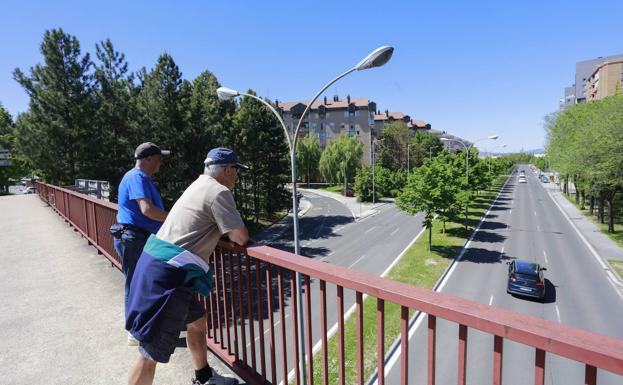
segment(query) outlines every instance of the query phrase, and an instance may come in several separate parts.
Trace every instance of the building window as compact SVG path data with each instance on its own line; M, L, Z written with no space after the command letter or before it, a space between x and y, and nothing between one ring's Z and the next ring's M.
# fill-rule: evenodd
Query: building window
M360 116L360 112L361 111L357 110L355 112L355 117L359 117Z
M345 118L349 117L349 115L348 111L344 111L344 117L347 117Z
M325 117L328 118L330 117L330 113L328 112L327 111Z
M333 122L331 122L329 123L332 130L335 130L335 123Z
M344 123L340 123L340 129L344 129L345 128L345 124Z
M312 129L316 129L317 128L317 124L315 123L311 123L311 127Z
M358 136L359 135L359 131L353 130L349 130L348 132L348 136L350 137L354 136Z

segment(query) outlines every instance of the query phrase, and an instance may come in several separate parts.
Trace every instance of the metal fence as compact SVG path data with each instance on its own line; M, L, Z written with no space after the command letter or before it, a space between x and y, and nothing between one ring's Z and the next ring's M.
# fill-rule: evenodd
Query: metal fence
M297 363L301 358L307 361L307 383L346 383L346 365L354 365L359 376L351 382L362 384L368 380L364 375L364 295L376 303L376 366L378 383L385 384L385 324L386 304L395 304L400 307L400 383L408 384L412 359L408 347L410 310L420 311L427 317L426 346L420 346L426 361L426 383L434 385L439 369L437 363L441 355L456 354L458 366L456 376L458 384L465 384L467 376L468 331L484 333L490 340L490 362L493 384L502 384L505 342L520 343L532 352L534 362L532 374L535 384L544 384L546 357L560 356L575 361L583 367L584 384L597 384L598 369L613 372L623 384L623 341L584 330L441 293L419 288L369 274L299 256L266 246L242 248L221 241L210 259L215 271L216 286L210 298L201 298L208 313L208 347L250 384L280 384L284 379L299 384L301 377ZM112 241L107 229L115 221L116 205L47 184L37 183L38 194L80 232L117 267L120 263L113 250ZM320 357L320 375L314 377L313 356L299 357L298 340L298 309L295 280L295 272L301 273L304 280L303 308L306 352L313 352L315 336ZM345 305L348 295L354 302L356 362L346 362ZM455 324L458 330L455 352L437 350L438 320ZM331 330L329 319L335 320L337 327L334 337L338 339L336 358L328 355L328 336ZM338 372L335 382L329 378L329 364ZM335 309L327 307L327 298L335 302Z

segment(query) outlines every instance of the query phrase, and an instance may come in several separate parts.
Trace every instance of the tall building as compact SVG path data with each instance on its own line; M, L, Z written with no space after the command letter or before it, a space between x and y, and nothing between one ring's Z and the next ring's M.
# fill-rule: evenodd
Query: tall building
M576 62L575 83L571 86L565 88L565 97L559 103L561 110L571 105L587 102L588 80L597 68L602 64L606 62L610 62L619 60L623 60L623 54L604 57L599 57L594 59Z
M587 88L586 97L587 101L602 99L606 97L615 95L618 90L620 90L623 83L623 56L617 60L612 60L601 63L587 78Z
M351 98L349 94L346 99L340 99L337 95L330 99L324 98L313 103L299 130L299 139L312 133L319 139L320 145L323 149L332 141L343 135L353 136L358 138L364 146L361 162L370 166L370 149L375 127L374 115L376 110L376 104L366 98ZM297 123L309 102L282 102L276 101L276 105L290 131L294 132Z

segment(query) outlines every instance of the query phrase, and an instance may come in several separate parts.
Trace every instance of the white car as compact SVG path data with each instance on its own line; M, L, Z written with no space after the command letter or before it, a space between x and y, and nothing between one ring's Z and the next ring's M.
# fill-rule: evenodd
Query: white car
M518 183L527 183L527 180L525 176L519 176L518 181Z

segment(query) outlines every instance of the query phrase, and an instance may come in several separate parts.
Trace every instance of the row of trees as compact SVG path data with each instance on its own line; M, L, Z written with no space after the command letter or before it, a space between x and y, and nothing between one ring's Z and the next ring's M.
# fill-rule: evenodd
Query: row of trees
M608 231L613 233L617 209L615 205L617 194L623 191L623 94L588 103L575 105L550 116L546 120L547 142L547 158L552 168L559 172L563 185L563 192L569 193L568 185L571 180L576 187L576 201L584 208L588 197L590 214L592 215L597 205L597 215L601 223L605 223L605 207L608 207Z
M246 97L239 102L218 100L216 90L220 85L215 75L206 70L191 81L185 79L170 54L162 54L153 69L130 72L124 54L117 51L109 39L96 44L94 60L88 53L82 53L78 39L58 28L45 33L40 49L44 61L25 71L16 68L13 76L30 96L29 109L10 124L11 147L41 172L46 181L62 185L72 184L76 178L109 180L115 188L124 174L133 164L133 152L137 145L146 141L152 141L172 151L155 179L169 208L183 191L203 170L203 161L209 148L224 146L234 149L252 169L241 176L236 196L242 215L257 222L261 217L269 217L289 206L286 184L289 180L287 146L283 132L274 116L257 101Z
M513 160L507 157L492 159L480 160L477 155L477 151L473 150L470 154L470 173L468 182L466 176L466 152L452 154L445 151L409 174L406 185L396 199L397 206L402 210L412 215L418 212L425 212L424 225L429 231L429 250L431 246L433 221L436 214L442 221L444 233L447 220L457 220L464 211L467 227L467 208L473 193L486 189L491 183L495 176L507 171L514 164Z

